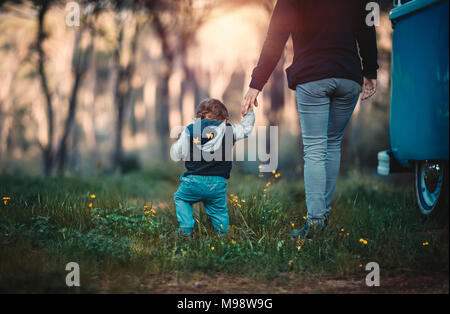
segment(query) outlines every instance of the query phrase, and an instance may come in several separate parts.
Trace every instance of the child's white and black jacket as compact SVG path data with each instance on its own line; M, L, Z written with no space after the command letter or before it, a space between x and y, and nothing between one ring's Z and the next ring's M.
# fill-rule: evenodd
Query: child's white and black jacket
M237 124L232 124L215 120L205 119L199 119L185 128L180 137L174 144L171 149L171 155L174 160L184 160L187 171L182 175L220 176L229 179L232 166L232 156L234 143L249 136L253 129L255 121L255 116L253 111L249 111L242 119L241 123Z

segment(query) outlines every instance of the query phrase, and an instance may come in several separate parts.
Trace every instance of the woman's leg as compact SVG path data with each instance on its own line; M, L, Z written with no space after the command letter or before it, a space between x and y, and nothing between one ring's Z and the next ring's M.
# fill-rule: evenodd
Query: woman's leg
M358 101L361 88L359 84L351 80L343 79L334 79L336 82L336 89L331 98L330 107L330 112L328 128L328 139L326 165L326 191L325 195L326 201L327 214L331 213L331 203L339 174L341 154L341 144L345 128L349 121L356 105Z
M326 211L326 202L325 198L326 188L326 163L327 153L330 100L329 96L335 88L333 79L327 79L299 85L297 88L297 100L301 126L304 151L304 175L307 211L308 211L307 218L311 220L324 220Z

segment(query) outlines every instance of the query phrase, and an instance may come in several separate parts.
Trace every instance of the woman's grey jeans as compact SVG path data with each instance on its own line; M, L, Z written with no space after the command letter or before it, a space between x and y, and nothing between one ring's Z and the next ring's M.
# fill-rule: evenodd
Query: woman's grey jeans
M338 78L330 78L298 85L296 89L297 102L301 125L304 150L304 176L306 195L307 219L324 219L331 211L331 203L339 174L341 150L341 143L345 128L358 101L361 87L356 81Z

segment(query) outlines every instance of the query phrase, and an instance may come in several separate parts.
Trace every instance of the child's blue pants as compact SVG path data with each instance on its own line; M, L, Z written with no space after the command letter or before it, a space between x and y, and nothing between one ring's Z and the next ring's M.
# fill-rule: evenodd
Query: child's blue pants
M192 205L197 202L203 201L206 212L211 218L214 229L219 233L223 234L228 232L229 220L226 197L226 192L227 180L219 176L207 176L189 175L181 177L182 182L174 196L177 217L179 224L179 231L184 233L191 234L194 228L193 209Z

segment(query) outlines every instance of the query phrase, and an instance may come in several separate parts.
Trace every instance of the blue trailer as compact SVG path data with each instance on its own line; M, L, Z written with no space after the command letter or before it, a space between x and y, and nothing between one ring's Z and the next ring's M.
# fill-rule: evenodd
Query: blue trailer
M448 207L448 171L449 149L449 0L396 0L390 14L393 30L392 57L392 83L390 117L390 133L391 149L378 153L378 174L384 175L401 170L408 169L415 172L415 191L419 208L423 214L428 215L438 212L440 208Z

